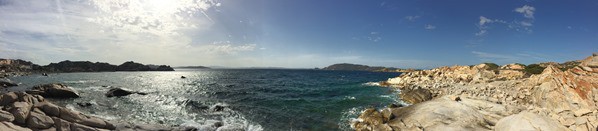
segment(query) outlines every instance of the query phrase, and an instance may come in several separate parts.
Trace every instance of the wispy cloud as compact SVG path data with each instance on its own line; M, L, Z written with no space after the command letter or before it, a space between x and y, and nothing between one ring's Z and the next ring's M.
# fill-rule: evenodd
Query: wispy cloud
M436 29L436 26L428 24L427 26L426 24L424 28L428 30L432 30Z
M486 52L472 51L473 54L481 60L479 61L486 62L490 62L507 63L512 63L516 62L520 60L520 58L515 56L510 55L500 54L490 53Z
M367 39L373 42L377 42L383 39L382 38L380 35L380 32L370 32L369 37L368 35Z
M526 5L522 6L524 7L520 7L513 10L520 13L521 13L525 16L524 17L532 19L534 18L535 7L530 6Z
M415 21L421 17L421 16L416 15L414 16L407 16L404 18L408 20L409 21L413 21L411 22Z
M528 52L515 53L503 54L497 53L493 53L477 51L472 51L471 53L478 57L481 62L495 62L501 64L514 63L523 61L536 62L545 62L553 60L548 58L551 56L540 53L532 52L526 51Z
M512 22L508 22L504 20L498 19L491 19L485 16L480 16L479 19L478 23L476 25L479 29L480 30L474 34L477 36L482 36L486 35L489 31L487 30L489 29L491 25L498 25L505 26L509 29L530 33L532 32L531 26L533 26L534 19L535 7L524 5L523 7L515 8L514 11L523 14L523 15L525 19L521 20L513 20Z

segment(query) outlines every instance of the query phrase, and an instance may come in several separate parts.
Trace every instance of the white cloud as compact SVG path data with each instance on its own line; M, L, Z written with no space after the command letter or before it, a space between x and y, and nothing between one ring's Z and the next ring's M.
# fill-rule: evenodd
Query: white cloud
M522 7L514 9L514 11L521 13L525 16L524 17L532 19L534 18L535 7L530 6L526 5L525 5Z
M375 42L377 42L383 39L381 38L383 37L375 36L371 36L373 37L368 37L368 40Z
M429 24L424 27L424 28L428 30L432 30L436 29L436 26L430 25Z
M413 16L407 16L404 18L410 21L415 21L421 17L417 15Z
M487 23L491 23L494 21L483 16L478 17L480 18L479 25L482 26L483 26Z
M257 45L252 42L210 42L220 40L214 38L227 38L228 33L221 36L211 27L215 24L208 16L210 10L221 5L211 0L183 0L173 1L151 0L116 0L112 1L96 0L64 1L43 0L37 1L29 1L13 0L4 2L0 7L0 57L11 58L18 58L31 60L39 64L44 64L68 59L77 60L103 61L118 64L124 61L132 60L146 63L179 65L194 64L199 60L205 63L226 63L227 59L236 55L241 57L240 53L256 51Z
M516 31L518 31L530 33L534 31L530 28L533 26L534 18L535 7L525 5L522 7L514 9L514 11L523 14L523 15L525 19L523 20L513 20L512 22L508 22L504 20L496 19L491 19L484 16L479 16L479 22L475 25L477 25L479 29L480 30L474 34L477 36L483 36L487 34L488 30L491 25L502 25L507 27Z
M370 32L371 35L375 35L379 33L380 32Z

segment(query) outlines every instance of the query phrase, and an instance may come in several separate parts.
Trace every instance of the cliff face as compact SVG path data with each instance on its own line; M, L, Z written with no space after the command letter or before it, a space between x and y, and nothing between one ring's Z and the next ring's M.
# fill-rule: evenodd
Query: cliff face
M413 105L401 108L386 108L381 111L388 120L378 123L366 122L373 117L362 114L357 122L353 123L353 127L358 130L379 129L425 130L446 129L467 130L471 129L478 130L525 130L529 129L558 130L596 130L598 125L598 55L594 54L584 60L559 64L538 64L545 67L538 75L526 69L535 67L521 67L515 64L503 66L499 69L491 69L485 64L473 66L462 66L442 67L429 70L417 71L403 74L398 77L390 79L380 84L402 90L401 98ZM432 95L432 99L424 99L421 94ZM465 114L454 114L461 111L469 112ZM471 121L466 123L459 123L458 121ZM418 90L428 90L429 93L420 91ZM449 108L447 109L435 109L433 108ZM456 121L457 125L450 121Z

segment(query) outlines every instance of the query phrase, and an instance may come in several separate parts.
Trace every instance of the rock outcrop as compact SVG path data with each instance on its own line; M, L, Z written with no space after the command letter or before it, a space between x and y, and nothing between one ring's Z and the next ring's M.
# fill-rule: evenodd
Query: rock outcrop
M391 78L381 84L400 89L403 100L410 104L410 100L404 96L418 96L417 93L407 93L416 90L428 90L432 95L433 99L401 108L383 108L381 112L392 112L394 118L380 124L357 121L352 124L357 129L373 130L379 127L389 125L392 129L407 130L524 130L530 129L563 130L598 130L598 55L595 54L583 60L571 62L539 65L540 68L531 68L533 72L526 72L527 67L522 67L518 64L511 64L495 69L486 64L471 66L461 66L443 67L427 70L409 72L395 78ZM453 115L461 110L465 110L477 117ZM422 107L436 106L443 109L427 109ZM469 123L451 124L455 121L467 121ZM364 114L360 119L364 120L367 118ZM522 124L517 124L513 122L529 122ZM535 69L542 69L537 74ZM422 117L416 119L410 117ZM459 104L464 106L455 106Z
M27 93L39 95L46 97L55 98L76 98L80 97L78 93L74 90L67 86L63 84L55 83L51 84L47 84L35 86L29 91L27 91Z
M116 128L115 124L101 119L83 114L66 108L55 105L47 101L41 96L28 94L23 92L10 92L1 94L0 101L1 101L0 106L4 107L0 112L0 130L15 130L19 131L26 130L95 130L115 130Z
M502 119L497 123L495 127L495 131L518 131L531 130L552 131L562 131L567 129L567 128L561 125L556 121L546 117L541 116L537 114L526 112L521 112L521 113L514 115L509 116Z
M431 100L432 98L432 93L430 93L430 91L426 89L416 89L412 90L408 90L403 92L401 92L400 97L402 100L410 104L414 104L419 103L425 101Z
M0 80L0 87L5 87L18 86L18 83L17 83L10 81L4 80Z

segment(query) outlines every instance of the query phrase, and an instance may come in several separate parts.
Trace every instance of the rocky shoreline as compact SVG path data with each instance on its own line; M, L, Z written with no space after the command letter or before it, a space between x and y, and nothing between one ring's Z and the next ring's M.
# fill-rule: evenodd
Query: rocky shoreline
M160 125L141 125L130 123L115 122L106 120L53 104L51 100L64 99L75 99L81 97L74 89L62 84L45 84L36 86L25 92L12 92L14 91L2 92L0 95L0 130L5 131L26 131L30 130L51 131L96 131L113 130L136 131L152 131L156 130L171 131L179 131L199 130L194 127L168 127ZM108 92L107 95L114 95ZM214 125L216 130L218 125ZM115 95L116 96L125 96L123 95Z
M529 65L511 64L498 67L489 63L472 66L463 66L441 67L434 69L410 72L380 83L382 85L401 90L400 96L402 100L410 104L403 107L392 105L382 109L371 108L362 112L360 116L351 123L351 127L356 130L494 130L498 131L521 130L561 130L594 131L598 128L598 54L594 54L586 59L561 64L555 63L548 63ZM532 66L543 67L538 69Z

